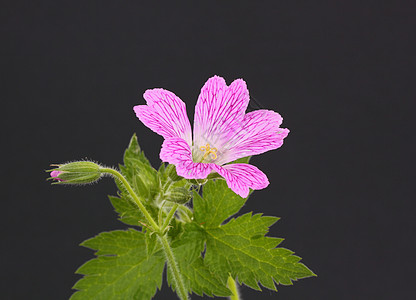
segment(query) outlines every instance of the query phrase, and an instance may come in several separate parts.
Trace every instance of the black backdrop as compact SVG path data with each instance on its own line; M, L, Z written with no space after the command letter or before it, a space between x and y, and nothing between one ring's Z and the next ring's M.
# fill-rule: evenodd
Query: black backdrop
M71 287L79 277L73 271L93 255L92 251L78 246L80 242L102 231L123 228L105 195L116 192L114 185L108 178L95 185L83 187L50 186L46 181L48 165L87 157L112 166L118 165L131 135L136 132L142 147L154 166L161 164L158 155L162 139L139 122L132 110L133 105L143 104L142 94L147 88L161 87L173 91L186 102L191 120L199 91L206 79L215 74L225 77L228 83L237 78L245 78L252 96L264 107L278 111L284 118L284 124L291 132L283 147L254 158L252 162L267 174L271 183L267 189L255 192L243 209L283 217L271 230L271 235L285 237L284 246L295 251L319 277L302 280L289 287L281 286L277 294L266 290L261 293L242 288L244 299L409 299L414 277L414 185L411 171L414 167L415 133L410 120L414 109L415 59L415 10L409 2L361 1L353 4L349 1L256 1L162 2L152 4L136 1L2 1L1 18L1 90L3 167L2 171L1 278L2 299L67 299L72 292ZM154 299L174 299L165 284Z

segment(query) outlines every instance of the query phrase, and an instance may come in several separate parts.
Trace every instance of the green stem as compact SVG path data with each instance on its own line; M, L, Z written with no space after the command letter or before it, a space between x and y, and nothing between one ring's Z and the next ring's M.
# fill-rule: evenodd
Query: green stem
M101 172L110 174L121 181L129 193L132 197L136 204L139 208L151 226L155 231L159 231L160 229L156 222L153 219L141 201L133 190L128 182L121 173L111 168L101 168L100 170Z
M232 293L232 295L228 298L231 300L240 300L238 288L235 280L230 276L229 275L227 282L228 287Z
M164 250L166 257L168 265L172 273L172 276L176 286L176 290L178 295L181 300L188 300L188 294L184 284L184 282L179 270L177 263L171 248L168 241L167 235L158 235L158 238Z
M170 211L165 220L161 229L162 232L166 230L165 229L169 226L170 222L172 219L179 205L180 204L175 204Z
M176 211L178 207L178 204L175 204L172 208L164 222L162 229L158 226L142 203L141 201L122 174L115 170L111 168L101 168L100 170L101 172L110 174L122 182L122 183L133 198L133 199L147 220L153 228L158 234L158 238L162 246L165 253L168 265L172 273L173 279L176 285L177 294L181 300L188 300L188 294L186 289L175 258L167 237L167 235L163 235L163 230L168 226Z

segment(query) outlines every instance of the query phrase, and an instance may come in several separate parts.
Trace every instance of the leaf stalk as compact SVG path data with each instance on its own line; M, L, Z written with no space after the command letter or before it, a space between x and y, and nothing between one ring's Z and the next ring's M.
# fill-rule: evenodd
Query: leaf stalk
M179 205L180 204L175 204L170 211L165 220L165 221L162 226L161 230L160 230L162 234L165 232L170 223Z

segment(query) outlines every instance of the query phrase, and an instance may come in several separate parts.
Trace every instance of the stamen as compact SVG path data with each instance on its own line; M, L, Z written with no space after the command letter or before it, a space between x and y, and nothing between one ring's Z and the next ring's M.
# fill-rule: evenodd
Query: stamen
M209 144L207 142L206 146L201 146L200 149L203 152L205 152L203 156L203 159L206 159L209 154L212 154L212 158L214 161L217 157L217 153L216 155L217 149L215 148L211 148Z

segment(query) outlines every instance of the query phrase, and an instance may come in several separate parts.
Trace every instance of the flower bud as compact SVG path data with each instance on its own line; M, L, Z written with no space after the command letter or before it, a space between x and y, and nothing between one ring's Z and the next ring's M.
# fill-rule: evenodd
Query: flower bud
M169 189L167 193L165 194L166 198L166 200L180 204L184 204L191 200L192 196L190 190L184 187L178 187L170 189Z
M51 171L50 175L52 179L56 180L55 184L81 184L92 183L96 181L101 178L102 174L101 170L101 166L93 162L89 161L78 161L60 165L55 169L49 171Z

